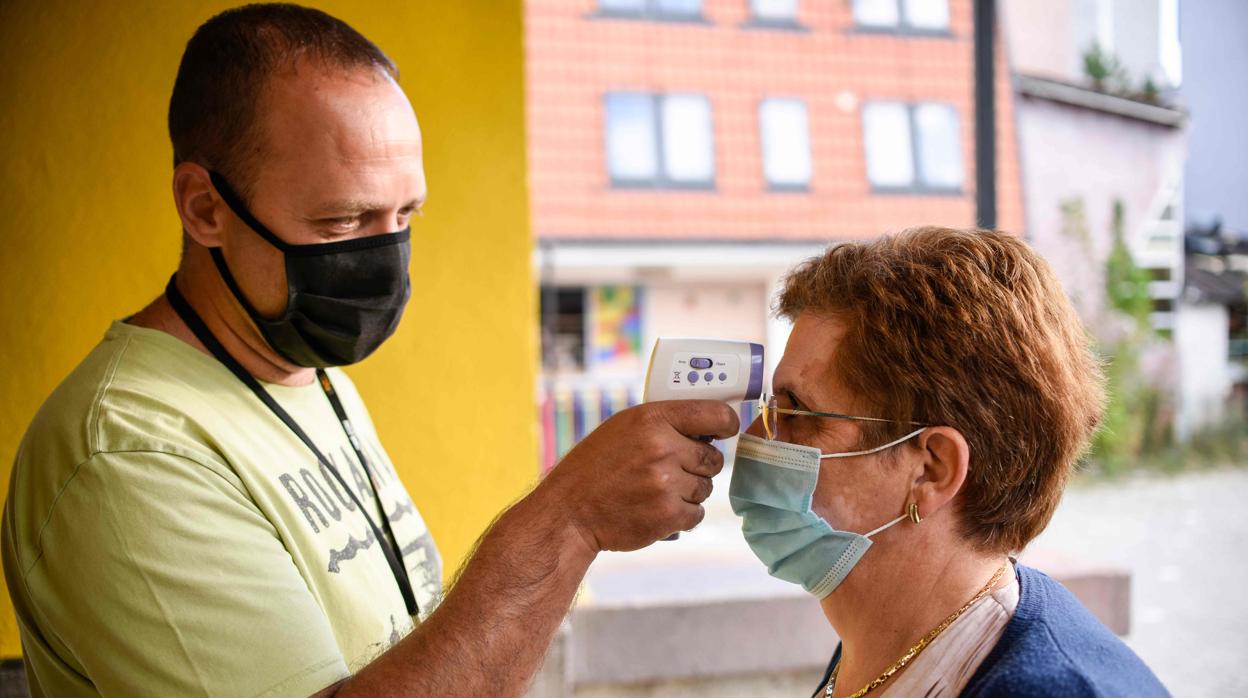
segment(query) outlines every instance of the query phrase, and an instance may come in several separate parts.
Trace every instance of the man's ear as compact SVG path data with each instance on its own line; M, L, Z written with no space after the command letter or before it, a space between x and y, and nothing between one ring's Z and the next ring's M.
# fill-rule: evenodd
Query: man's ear
M920 518L928 518L941 510L957 495L964 483L969 469L970 448L962 434L952 427L932 427L926 429L916 437L916 445L922 452L922 468L915 478L911 499L906 503L908 514L912 502L917 504L917 513Z
M196 163L184 161L175 167L172 184L175 204L184 230L193 241L204 247L219 247L226 218L224 212L226 205L212 185L208 171L202 166Z

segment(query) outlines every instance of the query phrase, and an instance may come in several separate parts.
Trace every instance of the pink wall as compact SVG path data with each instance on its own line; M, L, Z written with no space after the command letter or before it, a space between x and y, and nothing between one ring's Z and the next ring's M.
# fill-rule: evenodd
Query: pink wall
M1112 241L1111 226L1114 199L1121 199L1125 208L1125 230L1129 243L1168 177L1181 175L1185 143L1182 130L1029 97L1020 97L1017 103L1020 150L1026 206L1027 229L1031 243L1053 264L1086 319L1096 318L1104 304L1103 267ZM1083 198L1088 240L1077 240L1063 234L1062 202L1074 197Z

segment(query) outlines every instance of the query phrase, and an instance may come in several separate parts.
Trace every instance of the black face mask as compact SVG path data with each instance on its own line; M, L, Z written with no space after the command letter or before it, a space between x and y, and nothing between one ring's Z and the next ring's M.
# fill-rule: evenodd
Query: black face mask
M221 175L210 171L211 182L231 210L258 235L284 254L288 294L286 308L278 319L267 319L258 313L239 288L219 248L210 248L210 253L224 281L270 345L291 363L306 367L339 366L358 362L373 352L395 331L410 295L408 268L410 257L410 228L397 232L330 243L294 245L284 242L254 218Z

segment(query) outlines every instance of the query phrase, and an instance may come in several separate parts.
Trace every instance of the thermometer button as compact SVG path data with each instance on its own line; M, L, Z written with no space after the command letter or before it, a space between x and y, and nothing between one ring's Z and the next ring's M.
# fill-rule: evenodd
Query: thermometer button
M690 359L690 366L695 369L709 369L713 364L712 359L700 357L697 357Z
M696 371L692 371L688 373L687 378L690 383L697 383L700 377Z

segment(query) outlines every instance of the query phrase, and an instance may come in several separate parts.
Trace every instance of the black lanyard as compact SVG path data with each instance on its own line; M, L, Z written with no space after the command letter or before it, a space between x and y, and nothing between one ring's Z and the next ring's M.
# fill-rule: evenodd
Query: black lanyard
M307 434L281 405L264 389L262 385L227 352L175 286L176 274L167 285L165 294L176 313L205 347L243 383L309 448L321 464L332 474L366 520L390 567L405 603L409 616L417 616L419 609L407 571L402 561L402 553L385 510L355 431L327 374L321 368L316 371L318 380L336 415L370 482L370 487L387 535L384 535L335 466L325 457Z

